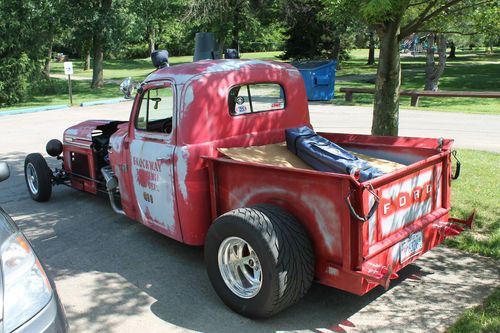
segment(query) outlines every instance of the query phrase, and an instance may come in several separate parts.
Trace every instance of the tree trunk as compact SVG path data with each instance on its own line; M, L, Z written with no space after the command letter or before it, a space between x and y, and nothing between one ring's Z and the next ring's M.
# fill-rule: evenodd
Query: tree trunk
M456 46L454 42L452 40L450 43L450 52L448 58L453 59L451 58L456 58Z
M104 86L103 71L103 43L100 36L96 33L93 38L93 76L91 86L91 88L100 88Z
M439 80L444 70L446 62L446 38L442 33L437 35L433 35L429 40L429 45L427 50L426 69L426 77L424 90L436 91L438 90ZM434 55L434 40L436 40L438 44L438 51L439 61L437 65L435 64Z
M239 50L239 37L240 27L239 12L240 11L236 10L233 17L233 23L231 35L231 48L234 49Z
M369 51L367 65L371 65L375 64L375 45L374 32L372 31L370 32L369 43Z
M338 64L339 62L341 50L341 42L340 37L336 36L335 35L333 42L332 52L332 56L333 60L336 60Z
M149 54L151 55L155 49L155 32L154 25L151 25L149 29L148 37L149 43Z
M93 35L92 41L93 55L93 75L92 79L91 88L100 88L104 86L103 70L103 66L104 50L106 39L106 30L108 29L108 25L106 17L110 15L111 10L112 0L99 0L101 5L98 10L99 14L99 19L95 26L95 31Z
M380 50L377 73L374 101L374 106L372 128L372 135L398 136L399 114L399 93L401 82L401 74L399 44L399 30L400 22L396 20L385 24L384 28L378 29L380 44Z
M91 59L90 52L90 48L88 47L86 47L84 53L85 53L84 62L84 71L86 71L90 69L90 63Z
M51 65L52 53L53 41L53 37L51 36L49 40L49 44L48 46L46 59L45 59L43 72L46 77L49 78L50 76Z

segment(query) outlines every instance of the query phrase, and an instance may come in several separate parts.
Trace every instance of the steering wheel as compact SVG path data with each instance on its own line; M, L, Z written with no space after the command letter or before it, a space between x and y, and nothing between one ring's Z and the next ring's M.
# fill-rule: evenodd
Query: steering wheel
M172 117L168 118L164 121L162 122L160 131L163 133L170 133L172 129Z

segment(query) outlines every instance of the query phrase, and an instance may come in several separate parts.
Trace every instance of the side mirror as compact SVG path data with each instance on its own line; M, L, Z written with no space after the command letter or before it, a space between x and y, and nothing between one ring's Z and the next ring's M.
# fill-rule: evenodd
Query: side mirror
M125 99L133 99L132 95L134 91L135 87L135 86L131 77L129 77L123 81L120 85L120 89L124 95Z
M10 170L8 164L5 162L0 162L0 182L1 182L9 178L10 176Z

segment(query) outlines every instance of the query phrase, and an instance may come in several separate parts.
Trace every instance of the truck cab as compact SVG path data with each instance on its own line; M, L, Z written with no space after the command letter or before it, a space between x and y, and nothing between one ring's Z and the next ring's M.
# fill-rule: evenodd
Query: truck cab
M120 202L126 215L165 235L191 245L203 245L206 233L211 222L210 203L207 168L201 156L212 157L221 155L216 148L259 145L283 141L285 128L310 125L307 101L300 73L293 67L287 64L254 60L223 60L219 61L205 61L160 69L147 77L141 85L135 97L128 123L84 122L66 130L64 134L64 153L65 169L70 171L75 168L75 144L81 142L96 146L97 141L109 136L108 158L104 161L95 161L104 157L96 156L88 165L96 165L94 172L89 178L95 178L107 161L120 185ZM78 179L82 189L93 192L97 190L91 180Z

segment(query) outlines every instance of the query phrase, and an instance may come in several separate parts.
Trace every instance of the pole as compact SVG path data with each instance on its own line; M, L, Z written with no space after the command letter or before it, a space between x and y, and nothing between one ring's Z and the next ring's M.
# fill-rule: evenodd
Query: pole
M72 90L71 75L68 75L68 85L69 93L70 105L74 104L72 102Z

